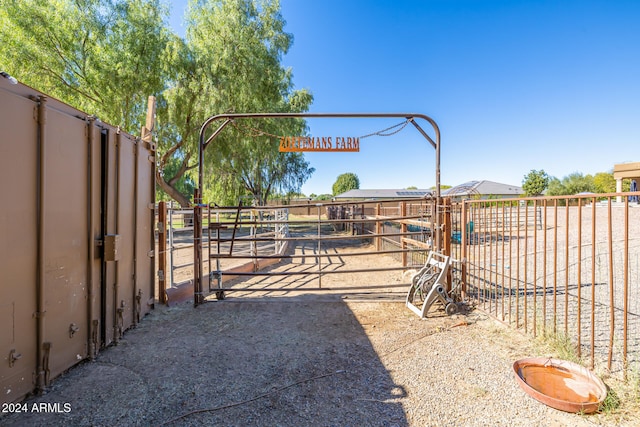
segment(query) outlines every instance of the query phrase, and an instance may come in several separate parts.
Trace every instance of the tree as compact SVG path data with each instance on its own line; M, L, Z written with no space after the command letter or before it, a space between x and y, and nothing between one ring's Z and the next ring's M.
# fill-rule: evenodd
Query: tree
M562 182L566 190L568 195L574 195L579 193L588 192L595 192L595 187L593 183L593 177L590 175L586 175L586 176L579 172L575 172L563 178Z
M561 180L554 178L550 178L547 195L551 196L566 195L573 195L585 192L595 192L596 188L594 184L594 178L590 175L586 175L586 176L579 172L575 172L566 176Z
M559 179L554 177L550 177L546 195L551 196L555 196L564 195L568 194L565 188L562 183Z
M616 193L616 181L614 177L612 172L600 172L595 174L593 178L593 183L596 193ZM623 180L623 191L629 191L630 181L624 182Z
M192 174L196 165L199 129L202 122L211 115L227 112L271 111L276 112L302 112L307 110L312 101L312 95L306 90L293 90L292 71L281 67L281 60L292 44L292 36L283 31L284 21L279 13L279 1L219 0L207 2L191 1L188 9L186 41L175 40L170 50L175 72L172 84L166 93L168 122L179 124L174 128L169 128L163 136L164 154L160 159L158 168L166 191L172 191L173 183ZM278 135L303 135L306 131L306 122L296 119L279 120L239 120L228 126L216 139L205 158L205 198L227 204L236 203L240 197L249 196L258 204L264 204L272 192L286 193L296 192L314 171L301 153L278 153ZM174 175L167 174L172 163L180 163Z
M292 45L292 35L285 33L278 0L190 0L187 34L183 41L166 27L167 9L159 0L0 0L0 35L3 41L0 58L5 70L22 81L75 107L96 115L102 120L121 127L129 133L138 134L144 121L148 95L157 97L157 120L155 132L157 143L157 184L160 189L184 206L189 205L196 176L199 128L206 118L217 113L236 111L302 112L307 110L313 99L307 90L294 91L291 70L281 67L281 58ZM215 155L206 156L207 193L210 199L237 201L239 197L249 194L262 204L272 191L296 191L314 170L300 153L277 153L277 135L303 135L306 131L305 121L292 119L278 122L246 123L244 128L230 126L216 140ZM255 127L271 137L255 141Z
M324 200L331 200L333 196L332 194L321 194L317 196L316 199L317 200L323 201Z
M0 51L0 61L9 73L24 83L59 99L79 109L92 113L102 120L122 128L129 133L137 134L144 122L148 95L159 95L164 88L162 58L169 32L162 23L168 12L159 0L60 0L54 2L33 0L0 0L0 37L3 41L3 47Z
M525 176L522 187L524 191L526 196L540 196L549 185L550 178L544 170L531 170L528 175Z
M357 175L353 173L343 173L337 177L336 181L332 187L332 192L333 196L335 196L350 190L355 189L360 189L360 184L359 179Z

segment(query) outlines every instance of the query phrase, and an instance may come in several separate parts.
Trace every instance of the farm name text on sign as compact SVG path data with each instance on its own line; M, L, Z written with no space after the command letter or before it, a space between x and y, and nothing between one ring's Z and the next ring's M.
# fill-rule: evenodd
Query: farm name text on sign
M359 152L359 138L355 137L280 137L279 152Z

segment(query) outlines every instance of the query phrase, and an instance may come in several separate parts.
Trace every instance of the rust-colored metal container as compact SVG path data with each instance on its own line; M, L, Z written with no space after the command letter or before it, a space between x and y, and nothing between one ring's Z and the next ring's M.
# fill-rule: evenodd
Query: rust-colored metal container
M155 293L154 250L155 146L151 143L127 134L84 113L26 86L0 77L0 180L4 183L0 188L0 357L0 403L18 401L31 392L44 389L50 381L81 360L94 357L99 350L118 340L124 330L132 326L152 308Z
M516 361L513 365L516 380L522 389L528 394L537 400L549 406L566 412L587 414L596 412L606 397L607 393L606 385L588 369L575 363L559 359L537 357L539 358L527 358Z

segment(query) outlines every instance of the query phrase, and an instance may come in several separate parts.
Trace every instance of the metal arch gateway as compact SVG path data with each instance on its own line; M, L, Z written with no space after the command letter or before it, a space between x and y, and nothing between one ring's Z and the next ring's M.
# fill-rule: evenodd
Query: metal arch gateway
M202 282L203 271L202 264L202 247L198 242L202 242L202 199L204 180L204 153L206 149L228 124L236 119L265 118L404 118L410 121L413 125L435 150L435 158L436 206L440 206L441 200L440 166L441 146L441 139L439 127L433 119L427 115L415 113L310 113L228 113L212 116L205 120L200 130L199 137L198 186L194 196L195 207L194 212L194 306L201 305L204 301ZM440 250L442 243L442 232L439 221L438 215L435 215L434 227L436 248ZM423 119L431 125L435 133L435 138L431 138L416 121L416 119ZM210 125L219 120L224 120L210 136L205 139L205 135Z

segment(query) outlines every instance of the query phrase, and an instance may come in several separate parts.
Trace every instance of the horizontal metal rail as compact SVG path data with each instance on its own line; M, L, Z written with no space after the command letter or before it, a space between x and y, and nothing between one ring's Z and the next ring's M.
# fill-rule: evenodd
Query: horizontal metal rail
M416 268L413 266L406 266L402 267L384 267L374 268L342 270L329 270L305 271L267 272L258 271L254 272L235 272L231 271L227 272L212 272L212 274L221 274L233 276L281 276L304 275L315 275L338 274L358 273L373 272L394 271L412 269ZM326 266L332 265L330 263Z
M383 285L372 285L348 287L332 287L314 288L304 287L292 288L246 287L239 288L235 287L231 287L215 288L215 291L222 291L226 292L230 291L239 292L237 291L250 292L296 292L313 290L314 292L319 291L323 292L330 291L343 291L362 290L377 289L400 288L406 288L408 284L391 284L389 285L385 284ZM402 292L403 298L406 294L406 292Z
M310 258L324 257L328 258L333 257L339 257L362 256L372 255L372 252L342 252L338 253L314 254L273 255L259 255L217 254L211 254L210 258L231 259L287 259ZM404 250L400 249L398 250L392 250L376 251L375 254L388 254L401 253L420 252L424 252L424 249L416 250Z
M411 198L365 200L357 201L326 201L307 204L301 203L297 204L283 205L249 206L243 206L247 210L275 210L285 208L289 209L294 208L314 208L330 206L354 206L382 204L387 204L392 203L397 204L405 202L412 202L416 205L425 204L429 205L433 203L435 199L434 195L424 197L409 197ZM237 206L227 206L209 205L209 209L219 211L227 211L230 213L237 211Z
M424 234L421 232L408 232L406 233L392 233L372 234L352 235L336 236L322 237L320 241L332 240L369 239L379 237L419 236ZM240 241L244 242L279 241L318 241L317 236L311 236L309 237L292 237L270 238L258 238L242 237L233 239L229 238L222 238L217 241L223 242Z
M321 219L322 224L362 223L389 222L398 222L404 220L413 220L426 218L424 215L392 216L385 215L375 218L368 217L352 219L348 218L340 219ZM259 225L273 225L285 223L291 227L299 225L310 224L317 224L318 220L316 219L311 219L307 220L293 220L289 221L277 220L264 220L260 221L252 220L238 222L238 226ZM214 231L219 225L226 226L233 226L234 222L213 222L208 225ZM432 223L429 221L422 221L428 224ZM190 230L193 228L187 228Z

